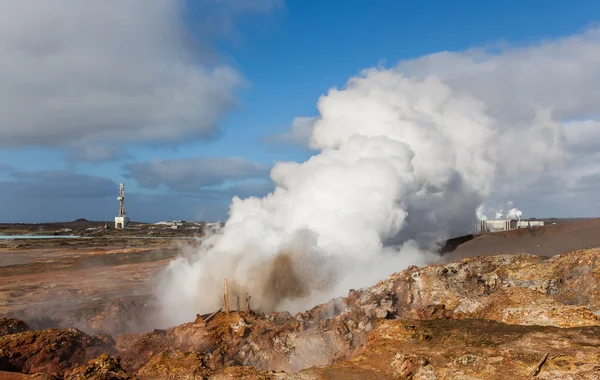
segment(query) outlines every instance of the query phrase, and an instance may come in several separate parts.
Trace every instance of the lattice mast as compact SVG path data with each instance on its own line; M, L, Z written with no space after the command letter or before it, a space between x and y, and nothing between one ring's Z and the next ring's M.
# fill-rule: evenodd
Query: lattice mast
M116 199L120 201L119 217L126 217L125 206L124 200L125 202L125 196L124 183L120 183L120 188L119 197Z

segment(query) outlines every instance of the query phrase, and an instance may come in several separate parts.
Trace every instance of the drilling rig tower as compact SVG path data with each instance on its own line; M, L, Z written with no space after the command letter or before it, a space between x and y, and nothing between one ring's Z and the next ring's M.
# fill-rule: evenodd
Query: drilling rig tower
M119 196L117 199L120 203L119 214L115 219L115 229L121 229L125 228L129 221L129 219L126 214L125 209L125 196L124 183L120 183L120 187Z

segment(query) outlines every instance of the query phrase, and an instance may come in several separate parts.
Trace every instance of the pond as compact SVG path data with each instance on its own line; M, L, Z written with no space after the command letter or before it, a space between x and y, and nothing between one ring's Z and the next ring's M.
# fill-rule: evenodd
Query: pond
M67 239L80 238L80 236L72 235L0 235L0 240L34 239Z

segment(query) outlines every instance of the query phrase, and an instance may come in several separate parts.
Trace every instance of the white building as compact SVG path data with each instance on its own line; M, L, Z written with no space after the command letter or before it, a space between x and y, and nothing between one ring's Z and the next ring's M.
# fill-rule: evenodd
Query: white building
M521 228L538 227L544 226L544 222L543 221L531 220L520 220L517 225L517 228Z
M126 227L129 221L129 218L125 216L119 216L115 217L115 229L122 229Z
M476 227L476 232L480 233L489 232L507 231L518 227L517 226L518 220L504 219L493 219L491 220L478 220Z
M476 224L476 233L493 232L506 231L519 228L523 228L538 227L544 226L544 221L537 221L509 219L492 219L490 220L478 220Z

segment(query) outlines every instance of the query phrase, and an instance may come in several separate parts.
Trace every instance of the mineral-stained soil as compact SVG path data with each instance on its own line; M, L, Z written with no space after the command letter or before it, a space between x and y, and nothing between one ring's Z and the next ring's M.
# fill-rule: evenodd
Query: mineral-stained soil
M149 314L153 306L153 279L179 252L177 244L184 240L154 239L117 239L95 238L91 239L22 240L0 241L0 315L11 316L25 320L31 328L74 327L90 333L108 332L113 334L128 331L142 331L146 329L144 317Z
M600 379L600 249L586 249L547 258L528 254L475 257L448 264L407 268L369 288L350 291L347 297L336 299L294 316L284 313L262 315L247 311L222 312L164 330L114 335L84 333L74 328L33 330L14 320L0 319L0 331L7 332L0 337L0 370L23 373L31 378L36 373L68 379L227 379L232 378L267 379Z

